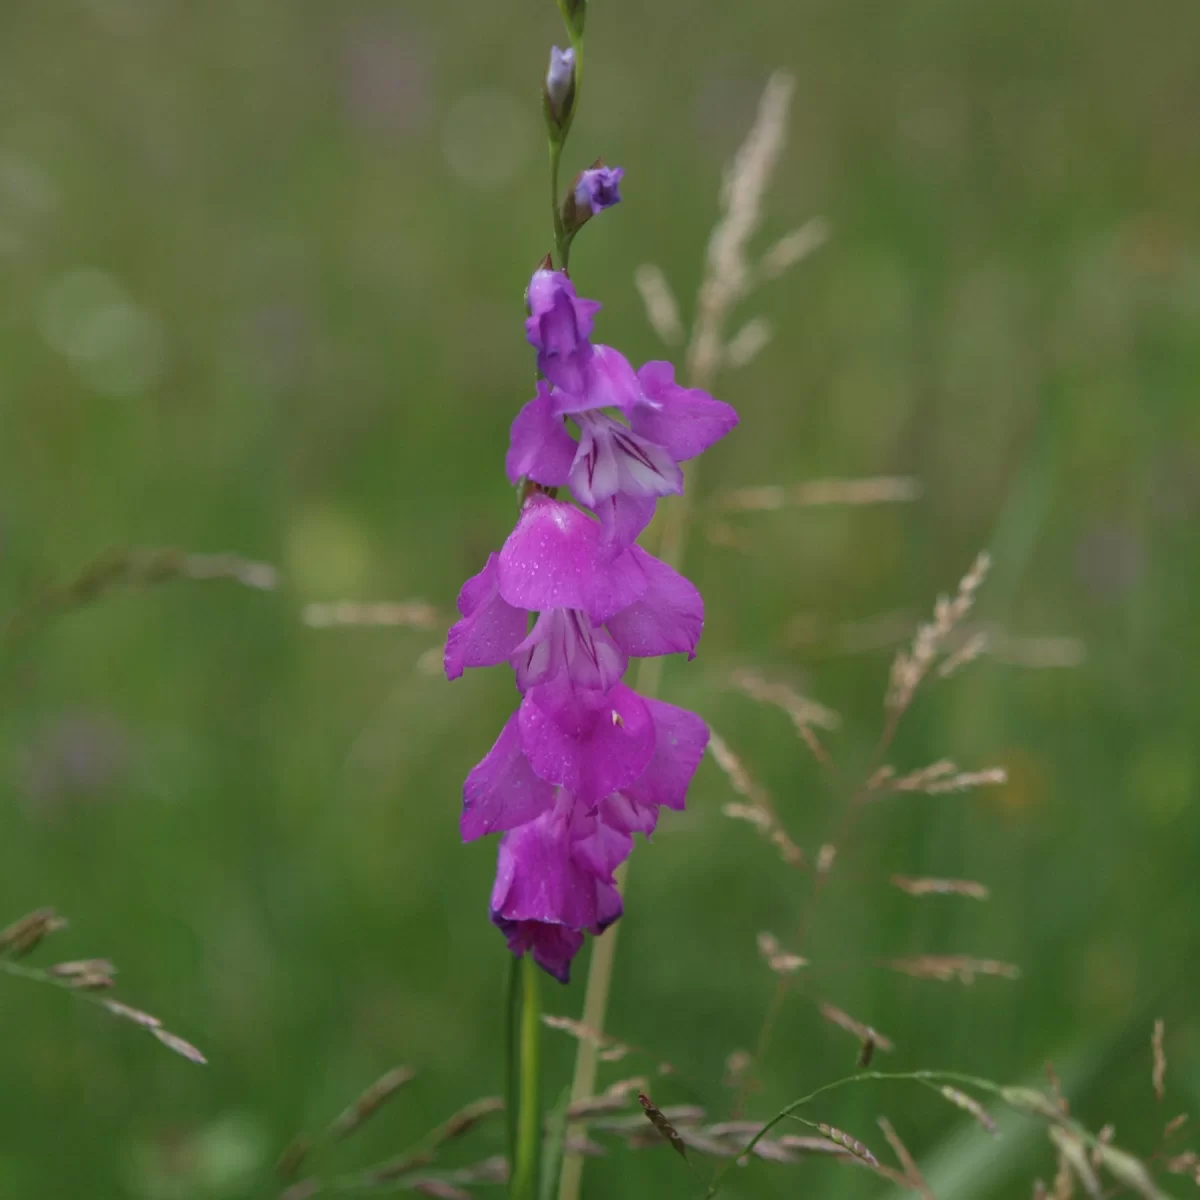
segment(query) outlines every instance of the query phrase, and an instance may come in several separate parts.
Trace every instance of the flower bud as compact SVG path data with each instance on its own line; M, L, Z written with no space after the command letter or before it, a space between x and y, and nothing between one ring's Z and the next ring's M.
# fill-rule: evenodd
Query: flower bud
M561 50L556 46L551 49L550 60L544 87L544 106L548 126L553 137L561 132L568 120L573 106L575 89L575 53L573 49Z
M568 232L573 233L594 216L620 202L619 185L624 173L623 168L608 168L599 160L577 176L563 206L563 223Z

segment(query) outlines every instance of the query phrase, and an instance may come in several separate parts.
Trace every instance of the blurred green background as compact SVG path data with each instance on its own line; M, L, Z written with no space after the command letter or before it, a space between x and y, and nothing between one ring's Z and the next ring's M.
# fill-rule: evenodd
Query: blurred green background
M277 592L186 581L113 594L5 647L0 714L0 914L55 903L73 922L37 960L108 954L121 966L120 993L205 1049L211 1064L196 1068L89 1006L18 980L0 980L0 1196L162 1199L270 1196L272 1160L296 1130L317 1128L381 1071L405 1061L421 1074L338 1158L348 1167L396 1152L460 1104L501 1088L504 944L485 919L495 845L458 843L458 788L514 703L506 672L478 672L452 687L419 665L437 632L306 627L309 601L423 598L442 610L511 526L514 500L501 470L508 425L532 385L521 289L550 242L537 84L561 26L553 3L11 0L0 11L0 602L13 613L111 545L236 552L280 567ZM833 229L829 245L734 314L769 318L777 338L716 390L741 410L742 428L704 459L700 498L736 486L884 473L919 477L920 501L887 507L798 509L736 517L739 548L711 544L697 523L686 560L709 605L700 659L667 667L664 697L702 711L770 790L796 841L820 846L836 802L785 720L728 689L730 671L751 665L836 708L845 723L827 742L849 771L863 767L878 732L891 648L855 649L860 624L893 613L911 627L986 545L996 560L978 614L1014 638L1056 634L1084 643L1082 666L1034 670L987 658L918 697L891 759L902 770L948 755L967 768L1007 764L1010 785L963 796L899 798L871 809L812 923L812 985L788 1002L753 1111L761 1112L853 1068L854 1041L819 1018L812 997L827 997L896 1041L885 1067L951 1067L1017 1082L1055 1060L1083 1118L1148 1153L1165 1118L1200 1103L1197 751L1200 551L1200 9L1190 0L897 4L839 0L635 4L593 0L584 101L567 156L572 171L601 156L625 167L624 203L581 234L571 264L580 290L605 302L598 335L638 360L662 355L632 283L639 263L660 263L690 312L722 174L773 68L796 74L792 127L756 249L819 213ZM698 1081L657 1083L657 1101L726 1103L724 1059L754 1042L774 981L754 947L760 929L789 942L810 886L749 829L719 815L730 787L709 760L698 773L688 813L635 852L609 1026ZM834 1097L817 1115L880 1147L874 1116L888 1112L946 1196L1018 1196L1054 1162L1035 1129L993 1143L938 1098L864 1087ZM696 1182L666 1150L615 1154L588 1167L587 1197L690 1197ZM759 1164L730 1174L731 1196L880 1194L866 1171ZM971 952L1020 964L1024 978L962 986L908 979L871 966L880 956ZM909 898L887 886L891 872L983 879L993 899ZM1149 1085L1149 1029L1167 1018L1171 1100L1156 1107ZM568 1079L574 1044L548 1033L551 1094ZM548 991L552 1010L579 1014L584 962L570 987ZM461 1163L500 1149L498 1127L454 1152Z

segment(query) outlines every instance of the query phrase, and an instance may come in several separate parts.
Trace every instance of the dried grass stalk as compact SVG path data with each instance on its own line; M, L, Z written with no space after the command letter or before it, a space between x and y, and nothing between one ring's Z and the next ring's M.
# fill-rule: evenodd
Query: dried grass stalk
M960 582L955 598L939 597L935 605L933 621L920 626L909 651L901 651L894 659L886 702L886 706L894 721L906 710L917 688L942 650L949 635L971 610L977 593L990 568L990 558L986 552L981 552Z
M1162 1137L1165 1142L1171 1139L1188 1121L1188 1114L1184 1113L1180 1113L1175 1117L1168 1121L1164 1127Z
M460 1138L473 1129L482 1121L503 1111L505 1107L504 1099L498 1097L485 1097L468 1104L455 1113L429 1135L426 1148L432 1150L450 1141Z
M1097 1136L1096 1143L1093 1147L1091 1154L1092 1165L1098 1169L1101 1164L1100 1148L1111 1144L1115 1135L1115 1126L1110 1123L1102 1127Z
M767 319L760 316L751 319L736 332L727 344L724 354L724 362L727 368L739 368L749 365L769 343L773 335L773 328Z
M663 1111L656 1107L644 1092L639 1092L637 1098L647 1118L662 1137L686 1160L687 1154L685 1143L680 1133Z
M283 1151L276 1163L276 1174L280 1180L287 1181L294 1177L312 1149L312 1140L301 1135L294 1138Z
M684 330L677 301L668 281L660 268L654 263L644 263L635 270L635 283L644 304L649 323L664 344L672 346L682 343L684 336Z
M842 1159L851 1159L855 1157L843 1146L835 1143L827 1138L821 1138L804 1135L782 1135L778 1140L781 1145L788 1149L792 1149L804 1153L811 1153L824 1155Z
M622 1112L630 1106L627 1096L606 1094L580 1100L570 1105L567 1110L567 1119L572 1122L581 1122L593 1117Z
M1166 1159L1164 1165L1168 1173L1177 1175L1192 1174L1200 1167L1200 1157L1193 1151L1189 1150Z
M430 1197L436 1200L473 1200L471 1193L445 1180L439 1179L426 1179L413 1182L408 1189L419 1195Z
M733 686L755 701L775 706L787 714L797 731L813 726L832 731L840 728L841 720L839 714L819 703L801 695L786 684L768 681L761 674L749 669L741 668L734 671L730 678Z
M401 602L360 602L346 601L306 604L302 614L303 622L313 628L350 627L403 627L426 631L438 631L444 628L446 621L441 613L423 600L414 599Z
M706 270L698 298L696 318L687 357L688 374L693 385L703 387L713 378L722 360L722 329L726 315L748 289L751 274L745 258L746 245L760 223L763 197L786 137L788 111L794 86L793 77L779 71L770 77L761 99L755 123L726 174L719 203L723 214L714 228L708 244Z
M889 880L892 885L909 895L919 897L930 895L959 895L983 901L988 899L990 894L988 888L983 884L975 881L892 875Z
M916 1162L889 1120L881 1115L877 1120L880 1127L901 1166L906 1180L911 1188L921 1196L923 1200L934 1200L934 1194L919 1169Z
M563 1143L565 1152L579 1155L585 1157L607 1157L608 1151L603 1145L589 1137L584 1133L569 1133Z
M1153 1061L1152 1072L1152 1083L1156 1099L1161 1103L1165 1097L1165 1077L1167 1064L1164 1045L1165 1039L1165 1022L1160 1018L1155 1021L1151 1040Z
M891 1053L894 1049L893 1042L874 1028L857 1020L842 1010L826 1002L822 1002L819 1006L820 1013L824 1018L863 1042L870 1039L879 1050Z
M847 1133L837 1128L822 1123L817 1126L823 1135L836 1144L842 1146L855 1157L873 1168L879 1168L880 1164L876 1157L867 1147Z
M591 1043L600 1047L620 1047L626 1054L631 1048L580 1022L565 1017L548 1014L542 1014L542 1021L547 1027L566 1033L577 1040Z
M747 804L729 803L723 806L722 811L725 816L750 823L778 849L782 858L790 865L802 868L807 867L807 860L802 850L793 843L775 815L769 796L752 778L742 762L715 731L710 730L709 752L736 792L747 800Z
M921 496L921 486L917 479L906 476L877 476L858 478L835 478L809 481L792 485L757 485L727 490L715 496L711 504L718 512L769 512L798 507L857 506L912 502Z
M760 932L757 936L757 945L760 953L771 970L777 974L784 975L792 974L801 968L808 965L808 960L800 956L784 952L774 934L767 932Z
M881 767L868 782L866 790L870 793L919 793L938 795L965 791L980 787L1001 785L1007 782L1007 771L1001 767L993 767L971 772L963 772L950 760L939 761L898 777L890 766Z
M193 1045L182 1038L161 1028L153 1028L151 1031L158 1041L171 1051L192 1062L204 1066L208 1061L201 1051Z
M422 1149L385 1162L364 1174L363 1181L368 1187L376 1187L387 1184L410 1174L433 1163L437 1155L426 1149Z
M971 1115L987 1132L995 1136L999 1134L998 1126L988 1111L974 1098L958 1089L948 1086L943 1086L940 1090L942 1095L952 1104Z
M1101 1165L1120 1185L1134 1192L1145 1200L1168 1200L1155 1183L1150 1170L1146 1164L1136 1157L1111 1145L1099 1142L1095 1149Z
M117 973L117 967L108 959L87 959L57 963L47 968L48 974L55 977L70 980L74 980L84 977L97 975L111 977Z
M644 1115L625 1117L602 1117L590 1123L593 1131L621 1135L647 1133ZM703 1122L707 1114L703 1107L692 1105L677 1105L665 1107L659 1111L676 1127L689 1126L697 1126ZM655 1144L655 1140L652 1136L649 1144Z
M460 1182L494 1184L502 1184L508 1181L508 1164L504 1156L493 1156L454 1172L454 1179Z
M1005 1103L1018 1111L1039 1116L1051 1122L1060 1124L1066 1122L1066 1117L1059 1105L1052 1099L1036 1089L1019 1087L1006 1087L1001 1089L1000 1096Z
M414 1078L416 1072L408 1066L400 1066L390 1070L372 1084L331 1123L329 1134L335 1140L341 1140L357 1130L368 1120L403 1086Z
M34 950L44 938L67 927L66 919L58 916L54 907L44 907L33 911L18 919L0 932L0 952L15 958L22 958Z
M759 277L764 280L776 279L826 243L830 235L828 223L822 218L814 217L798 228L780 238L764 253L758 268Z
M973 772L961 772L949 778L931 784L923 790L930 795L939 795L966 791L981 787L1004 785L1009 781L1006 769L1002 767L993 767Z
M1071 1132L1060 1126L1051 1126L1048 1131L1049 1136L1059 1152L1061 1161L1079 1183L1090 1200L1102 1200L1104 1193L1099 1179L1088 1157L1083 1143Z
M955 650L948 654L938 668L938 676L944 679L954 674L957 670L975 660L988 650L989 640L986 632L979 632L970 636Z
M910 958L888 959L882 964L890 969L916 977L946 982L957 981L965 985L971 985L978 975L1015 979L1020 977L1020 969L1015 965L996 960L975 958L967 956L943 956L927 955Z

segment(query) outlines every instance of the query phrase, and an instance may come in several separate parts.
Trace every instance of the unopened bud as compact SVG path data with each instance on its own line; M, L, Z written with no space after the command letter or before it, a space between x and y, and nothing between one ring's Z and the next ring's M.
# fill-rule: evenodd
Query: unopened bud
M575 53L573 49L561 50L556 46L551 49L550 60L544 87L544 105L547 122L552 138L560 133L568 122L574 101L575 83Z
M619 203L621 199L619 186L624 174L623 167L610 168L598 161L577 176L563 206L563 223L568 232L573 233L594 216Z

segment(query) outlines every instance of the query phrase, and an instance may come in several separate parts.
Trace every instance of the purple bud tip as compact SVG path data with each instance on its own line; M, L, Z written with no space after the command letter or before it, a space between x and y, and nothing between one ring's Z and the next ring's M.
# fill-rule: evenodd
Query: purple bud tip
M575 64L575 53L573 49L561 50L556 45L551 49L549 66L546 78L546 92L551 106L556 116L561 115L573 84Z
M575 189L574 198L577 208L588 210L592 216L620 202L619 184L624 174L623 168L599 166L583 171L578 178Z

